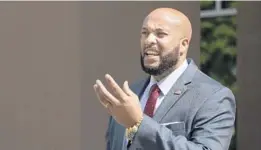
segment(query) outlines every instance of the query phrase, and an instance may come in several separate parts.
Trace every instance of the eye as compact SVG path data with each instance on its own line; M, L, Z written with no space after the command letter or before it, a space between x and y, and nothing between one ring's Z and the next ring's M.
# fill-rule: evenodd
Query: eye
M163 37L167 36L167 33L162 32L158 32L157 35L159 38L163 38Z
M149 33L146 31L142 31L141 34L143 35L147 35Z

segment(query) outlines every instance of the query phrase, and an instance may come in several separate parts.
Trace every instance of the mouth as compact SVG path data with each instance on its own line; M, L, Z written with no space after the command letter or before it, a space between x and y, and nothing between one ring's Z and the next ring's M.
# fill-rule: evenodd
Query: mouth
M150 65L154 64L159 61L160 57L159 56L160 54L158 52L149 50L147 51L145 51L144 56L144 63L147 65L152 66Z
M145 56L159 56L159 54L157 53L148 53L150 52L147 53L146 51Z
M147 49L146 51L145 49L144 56L159 56L159 52L157 52L157 51L153 49L154 50L150 49Z

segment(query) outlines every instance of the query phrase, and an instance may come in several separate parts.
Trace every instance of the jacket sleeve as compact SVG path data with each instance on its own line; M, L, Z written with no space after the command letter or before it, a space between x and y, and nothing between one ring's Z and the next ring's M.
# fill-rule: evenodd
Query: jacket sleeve
M179 135L177 136L173 135L171 130L166 127L161 125L148 116L144 115L144 118L134 138L132 145L130 146L130 150L142 149L157 150L221 150L228 150L229 146L233 132L235 119L235 114L236 108L235 99L231 91L227 88L223 88L215 93L206 100L200 107L196 113L195 118L194 116L191 132L188 138L184 136Z
M110 116L108 121L108 125L105 135L106 146L106 150L111 150L111 145L110 142L111 144L109 136L110 132L111 125L112 121L112 117Z

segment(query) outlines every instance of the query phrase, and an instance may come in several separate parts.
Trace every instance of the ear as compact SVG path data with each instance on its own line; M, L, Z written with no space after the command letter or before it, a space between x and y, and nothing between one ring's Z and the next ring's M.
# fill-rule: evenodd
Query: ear
M182 38L180 41L180 56L184 56L182 55L187 54L187 51L189 46L189 42L188 38Z

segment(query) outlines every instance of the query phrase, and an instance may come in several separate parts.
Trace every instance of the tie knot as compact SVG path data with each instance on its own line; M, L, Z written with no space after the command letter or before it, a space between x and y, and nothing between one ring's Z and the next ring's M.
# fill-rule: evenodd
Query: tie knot
M157 84L153 84L155 85L152 85L151 89L151 93L156 93L154 92L159 93L160 93L160 90Z

